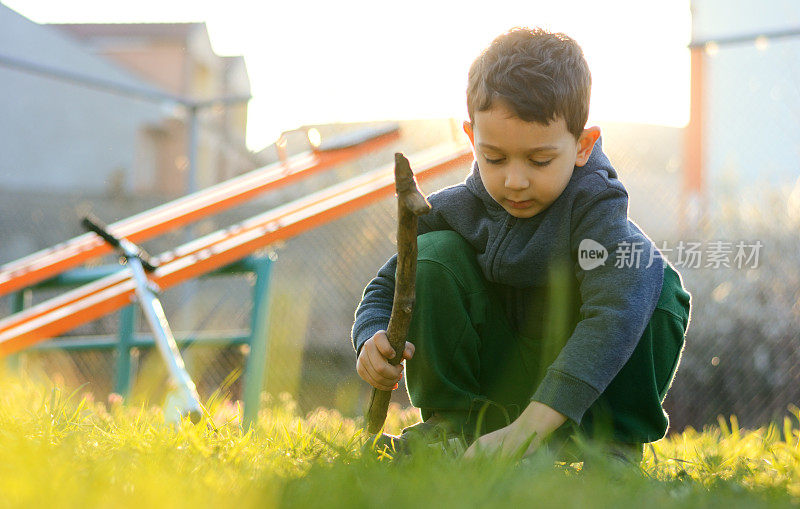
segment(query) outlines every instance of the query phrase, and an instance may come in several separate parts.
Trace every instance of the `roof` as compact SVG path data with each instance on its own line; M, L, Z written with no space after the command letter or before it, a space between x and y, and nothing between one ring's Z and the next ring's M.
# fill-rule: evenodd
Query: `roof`
M193 30L200 29L205 30L205 22L189 22L187 23L101 23L95 24L91 23L67 24L48 24L65 31L80 39L87 39L97 37L141 37L178 40L185 40Z
M32 21L0 3L0 53L27 66L17 66L18 70L49 75L51 80L55 75L63 78L64 72L106 82L113 82L146 91L164 93L163 88L155 87L124 67L111 60L87 51L86 47L69 34ZM5 73L10 66L7 61L5 66L0 68Z

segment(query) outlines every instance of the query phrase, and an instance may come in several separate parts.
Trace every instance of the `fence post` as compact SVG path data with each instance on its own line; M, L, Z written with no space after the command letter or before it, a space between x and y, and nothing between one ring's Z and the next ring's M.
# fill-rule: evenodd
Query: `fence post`
M255 271L256 279L253 292L253 302L251 316L251 329L249 341L249 351L246 359L243 398L244 405L243 426L248 429L256 420L260 405L260 398L264 380L268 345L268 337L269 283L272 263L269 257L255 258Z
M119 341L118 339L115 376L114 392L126 398L130 395L131 376L131 347L135 330L136 308L134 304L130 304L120 310Z

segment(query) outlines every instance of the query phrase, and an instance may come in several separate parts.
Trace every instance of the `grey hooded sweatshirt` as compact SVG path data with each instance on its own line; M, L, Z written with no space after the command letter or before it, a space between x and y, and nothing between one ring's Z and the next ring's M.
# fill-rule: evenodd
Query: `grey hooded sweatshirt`
M419 219L419 235L436 230L454 230L472 245L484 277L494 284L510 322L520 334L530 337L549 335L538 354L543 367L531 400L542 402L579 424L585 412L606 388L630 357L647 325L659 299L663 280L664 263L655 245L627 215L628 194L602 148L601 137L594 145L591 156L583 167L576 166L565 190L547 209L530 218L516 218L507 213L488 193L481 180L477 161L464 182L436 191L428 196L433 211ZM387 329L393 300L396 260L394 254L366 287L356 311L350 338L356 351L376 332ZM583 239L590 239L606 248L608 257L602 265L584 270L587 265L579 262L579 247Z

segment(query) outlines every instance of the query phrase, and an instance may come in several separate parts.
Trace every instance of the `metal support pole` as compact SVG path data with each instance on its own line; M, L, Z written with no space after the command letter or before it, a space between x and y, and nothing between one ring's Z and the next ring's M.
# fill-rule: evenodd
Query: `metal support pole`
M31 289L23 289L15 292L11 295L11 313L14 314L23 311L25 307L25 302L31 293ZM19 353L7 356L5 360L6 367L9 371L14 372L19 371L20 363Z
M199 139L199 110L197 105L187 106L188 126L188 172L185 191L188 196L196 192L198 187L198 161ZM181 288L182 296L182 300L187 309L187 313L186 318L189 323L196 323L197 317L195 311L195 307L191 305L198 291L198 284L194 278L183 283ZM184 234L184 242L188 243L194 240L196 229L194 224L190 224L186 226ZM193 354L189 351L186 356L185 362L191 366Z
M119 338L117 346L114 392L126 398L130 395L131 377L131 348L134 340L135 324L136 320L135 305L132 304L120 309Z
M251 318L251 332L249 344L249 350L245 366L245 376L243 394L244 409L243 426L248 429L256 421L260 406L260 398L264 383L266 368L268 345L268 313L270 301L269 296L269 284L272 261L267 257L257 260L255 269L256 279L253 292L253 302Z
M188 107L189 127L188 167L187 194L191 194L197 191L198 177L197 173L198 171L197 165L199 142L199 130L198 107L194 105Z
M24 309L26 296L31 292L27 288L16 292L12 294L11 301L11 314L15 313L20 312Z

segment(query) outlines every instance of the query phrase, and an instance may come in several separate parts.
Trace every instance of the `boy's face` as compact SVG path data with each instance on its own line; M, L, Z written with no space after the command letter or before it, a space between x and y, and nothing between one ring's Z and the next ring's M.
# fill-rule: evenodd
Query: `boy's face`
M592 147L600 135L599 127L586 128L578 141L567 129L564 119L559 117L547 125L521 120L501 101L495 101L489 110L474 112L474 123L464 122L464 129L469 138L480 169L481 179L490 196L514 217L523 218L533 217L547 208L558 198L569 182L574 166L583 166L591 155Z

